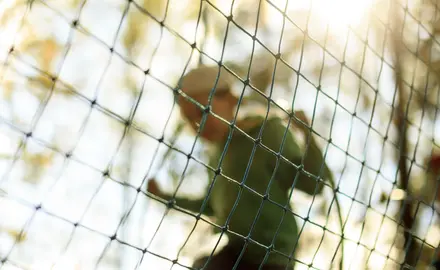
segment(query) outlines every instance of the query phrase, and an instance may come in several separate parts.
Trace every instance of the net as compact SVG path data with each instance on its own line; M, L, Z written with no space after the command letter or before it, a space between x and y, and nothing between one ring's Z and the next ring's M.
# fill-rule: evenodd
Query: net
M253 112L257 108L251 106L245 111L241 101L249 99L263 105L262 116L276 110L286 120L288 132L296 132L292 125L301 120L295 112L304 111L302 143L307 153L316 143L335 182L325 182L321 195L306 195L293 186L288 189L289 205L277 205L298 222L298 241L292 254L283 254L298 269L369 269L422 268L431 265L438 257L439 232L437 209L438 165L428 160L440 153L438 68L440 48L437 36L439 25L437 1L423 0L412 1L370 0L356 1L334 0L229 0L225 1L153 0L5 0L0 2L0 231L0 269L109 269L193 269L193 262L204 255L213 258L228 244L229 227L205 215L184 209L175 199L165 200L146 190L153 179L170 196L203 200L202 209L208 207L212 173L222 175L221 160L228 150L225 146L217 168L208 162L211 148L180 114L179 83L183 75L202 64L222 66L237 79L233 89L240 98L236 112ZM241 179L230 179L238 188L256 193L265 204L275 204L267 193L253 190ZM254 239L247 235L234 234L248 244L257 244L274 254L278 246L265 246ZM323 176L302 170L311 179L321 181ZM205 117L221 118L204 106ZM231 216L241 200L238 195ZM230 129L239 132L233 121ZM262 141L253 140L256 149Z

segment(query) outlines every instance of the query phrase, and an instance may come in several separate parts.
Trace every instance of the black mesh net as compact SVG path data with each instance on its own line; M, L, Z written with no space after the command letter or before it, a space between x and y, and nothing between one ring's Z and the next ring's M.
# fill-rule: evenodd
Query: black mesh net
M232 270L252 264L251 269L384 269L424 269L436 262L440 237L437 208L440 197L437 193L440 172L439 71L440 55L438 3L434 1L350 0L202 0L2 0L0 8L0 269L198 269L193 263L203 256L219 265L233 259ZM286 162L298 172L289 176L293 182L282 190L289 201L280 204L269 191L278 179L272 176L263 190L256 190L249 182L257 176L232 177L222 163L230 149L239 147L230 141L237 133L253 145L251 153L236 167L246 172L257 170L252 162L264 148L276 161L269 171ZM212 108L216 87L210 89L208 103L203 105L180 90L183 75L202 65L222 67L237 82L231 88L239 99L232 121L226 121ZM281 220L265 224L278 234L284 219L295 220L298 230L283 239L297 239L289 254L280 251L279 244L264 244L253 235L265 233L257 223L266 204L283 211ZM214 165L210 161L214 146L201 136L207 119L216 119L228 126L229 134ZM233 231L234 211L246 212L245 194L252 194L258 199L259 210L246 233ZM269 126L272 113L279 115L285 125L282 147L270 150L262 134L265 126ZM288 134L294 134L305 158L316 150L322 157L316 172L308 170L315 162L303 158L296 163L283 156L282 149L291 147ZM255 139L239 123L238 116L258 115L262 117L261 131ZM200 108L201 120L196 129L181 112L182 99ZM239 191L222 200L212 198L219 181L227 181ZM322 192L305 193L295 186L302 175L322 187ZM242 242L237 254L221 259L220 254L234 243L231 237ZM268 259L275 253L288 262L277 267ZM260 257L249 255L246 250L253 245L264 251ZM228 218L219 216L229 199L233 196ZM183 202L197 201L199 212L184 207ZM161 196L149 189L152 182L167 196ZM214 269L212 262L199 269ZM214 215L204 214L212 206Z

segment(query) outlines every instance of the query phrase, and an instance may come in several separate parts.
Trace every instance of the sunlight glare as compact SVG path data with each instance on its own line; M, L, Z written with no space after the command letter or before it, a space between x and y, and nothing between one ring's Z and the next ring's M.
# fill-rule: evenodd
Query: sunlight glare
M331 25L345 27L350 26L356 26L360 24L367 11L369 10L372 4L373 0L359 0L355 1L349 0L313 0L313 6L312 8L313 12L317 12L321 17Z
M404 200L406 197L406 192L404 190L400 189L394 189L391 194L390 197L391 200L397 201Z

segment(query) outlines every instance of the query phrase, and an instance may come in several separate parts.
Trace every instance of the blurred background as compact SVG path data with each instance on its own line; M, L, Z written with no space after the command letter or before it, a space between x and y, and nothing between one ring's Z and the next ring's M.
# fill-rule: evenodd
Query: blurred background
M337 269L342 258L345 269L399 269L403 264L424 270L432 261L440 239L435 197L438 176L429 175L426 159L440 150L439 90L440 68L440 2L433 0L202 0L0 0L0 269L188 269L195 257L210 253L220 238L209 230L210 225L152 199L146 191L147 179L155 178L167 192L172 192L180 182L178 195L201 198L208 183L204 145L182 120L173 92L182 75L200 64L212 64L216 61L239 73L244 81L247 77L239 68L266 66L273 60L276 68L270 69L268 86L252 76L250 83L277 102L289 108L302 109L312 121L312 129L338 185L336 192L328 187L323 198L313 199L298 192L292 205L294 212L305 218L310 210L310 222L297 218L302 230L297 269ZM343 226L341 231L334 197L341 203ZM222 236L220 246L226 241Z

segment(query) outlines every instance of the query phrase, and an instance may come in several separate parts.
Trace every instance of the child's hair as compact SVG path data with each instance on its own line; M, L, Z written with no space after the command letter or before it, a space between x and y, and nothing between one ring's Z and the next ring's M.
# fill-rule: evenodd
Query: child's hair
M233 75L228 72L225 68L216 66L206 66L202 65L189 71L188 73L184 75L180 83L180 87L181 91L191 96L192 94L209 93L215 86L215 91L218 92L230 91L234 80Z

